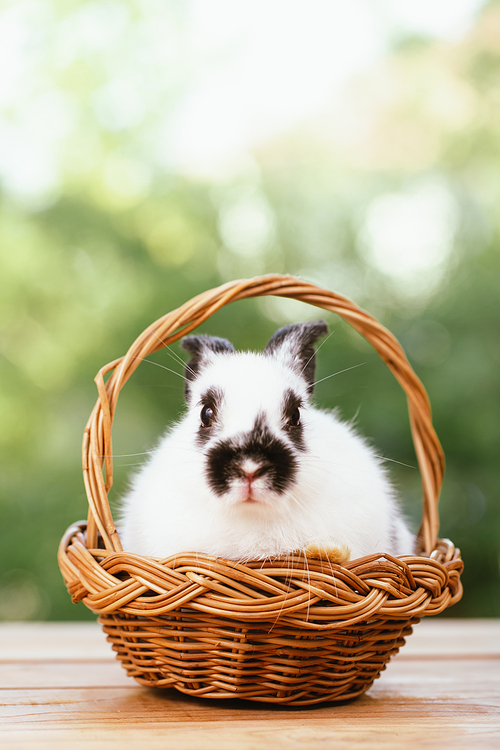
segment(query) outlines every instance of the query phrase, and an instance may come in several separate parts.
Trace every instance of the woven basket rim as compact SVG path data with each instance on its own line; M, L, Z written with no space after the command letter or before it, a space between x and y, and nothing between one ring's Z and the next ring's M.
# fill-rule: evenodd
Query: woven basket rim
M89 545L87 521L81 521L69 527L61 540L58 556L60 568L74 602L82 601L95 613L101 615L117 614L141 619L160 617L187 606L206 613L209 617L221 617L234 622L260 623L275 619L309 631L336 631L372 620L407 620L440 613L460 600L462 594L461 575L463 568L460 552L450 540L440 538L430 556L375 553L340 565L323 558L312 559L299 552L282 557L240 562L194 552L171 555L166 558L147 557L134 553L94 548ZM328 599L327 587L333 588L335 605L317 617L313 604L321 599Z

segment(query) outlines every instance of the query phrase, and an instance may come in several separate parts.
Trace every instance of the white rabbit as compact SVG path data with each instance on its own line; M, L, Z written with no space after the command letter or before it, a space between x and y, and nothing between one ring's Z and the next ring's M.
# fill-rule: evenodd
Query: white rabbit
M387 552L397 555L413 553L414 538L403 521L384 469L372 450L350 426L340 421L335 413L321 411L311 405L315 367L314 342L328 331L324 321L286 326L275 332L263 353L237 352L227 340L204 335L183 338L182 346L192 355L186 369L187 413L165 436L133 480L131 490L123 500L120 533L124 551L162 558L184 552L196 552L241 561L280 556L304 549L313 557L318 549L333 550L329 558L339 563L376 552Z

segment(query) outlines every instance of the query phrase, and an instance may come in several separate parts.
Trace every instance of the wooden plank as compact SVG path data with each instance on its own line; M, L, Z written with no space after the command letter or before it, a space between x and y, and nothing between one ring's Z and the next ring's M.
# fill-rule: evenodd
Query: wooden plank
M0 623L0 662L9 661L24 661L29 662L41 660L65 661L69 659L94 659L113 661L115 657L104 635L100 626L97 622L82 622L60 623L44 622L40 623L26 622Z
M395 658L367 694L352 703L323 705L298 709L239 701L210 701L191 698L171 690L144 689L127 676L117 662L99 627L91 623L0 625L0 745L18 750L57 750L61 748L126 749L227 750L290 750L314 748L365 747L369 750L466 748L498 748L500 744L500 621L426 620L418 626L400 655Z
M436 618L428 617L415 626L413 634L408 638L405 646L398 655L397 659L423 656L444 657L458 655L489 655L500 654L500 620L492 619L476 619L452 620L445 618Z
M35 733L24 730L13 732L0 732L4 747L19 750L88 749L97 750L121 750L125 747L129 750L225 750L308 750L350 748L373 750L436 750L459 748L466 750L498 750L498 729L490 724L479 721L472 723L468 721L443 722L431 715L411 724L394 717L365 725L355 720L332 716L328 722L307 721L300 718L259 723L252 720L229 722L221 721L208 726L187 721L179 725L159 724L148 726L123 727L118 716L111 725L94 727L90 731L85 727L39 730Z
M29 722L56 722L63 719L71 708L72 721L85 721L86 716L97 714L105 721L111 721L119 710L122 723L134 725L137 721L164 721L178 723L185 720L187 714L200 723L234 719L249 712L263 718L275 717L277 713L297 712L300 717L317 720L324 716L354 715L358 719L371 719L385 712L389 715L396 709L399 716L414 717L428 710L436 717L444 718L454 715L477 717L492 717L499 721L500 703L498 688L498 664L487 664L479 671L471 661L454 665L446 664L446 669L430 676L423 667L411 671L398 669L380 679L366 695L351 703L295 709L232 700L210 701L192 698L170 690L161 691L143 688L132 681L126 687L72 688L57 687L41 689L31 688L5 689L0 691L3 726Z
M35 688L53 688L60 687L66 689L85 687L105 688L122 686L127 687L138 684L129 677L117 661L78 661L58 662L43 661L31 663L25 662L0 663L0 687L4 689Z
M114 655L98 623L87 622L81 623L0 623L0 661L24 661L45 660L62 661L84 659L103 660L114 661ZM396 658L412 658L425 655L439 656L459 654L487 655L500 653L500 620L491 619L465 620L452 620L444 618L426 618L414 628L414 633L408 638L405 646Z
M78 664L83 676L69 679L73 684L67 687L60 678L59 666L53 668L55 675L50 674L51 666L47 665L43 673L45 679L37 679L37 685L21 685L22 681L13 679L14 685L0 690L3 719L15 716L7 706L26 705L34 707L38 700L42 706L52 705L51 714L57 711L59 704L64 706L63 713L67 713L67 706L74 705L75 717L80 709L81 696L95 696L96 702L91 711L105 711L107 720L115 711L116 705L109 706L110 695L116 696L131 710L122 717L124 722L135 722L139 708L148 715L152 712L155 721L164 717L167 709L169 722L184 721L186 710L200 722L232 718L238 710L258 712L263 716L271 716L283 709L277 706L232 700L210 701L185 696L172 689L162 690L144 688L125 675L122 684L113 683L111 678L96 683L92 680L96 676L95 665ZM435 713L449 713L449 707L461 706L461 713L469 711L476 713L480 704L488 712L490 707L500 718L500 660L476 660L447 660L437 665L416 661L409 664L401 661L390 664L368 693L358 700L335 707L336 714L346 711L358 715L369 715L372 709L377 712L390 704L399 706L398 710L409 715L421 710L423 702ZM300 708L300 717L320 717L324 711L330 715L332 704ZM28 712L24 712L22 721L29 721ZM284 711L298 711L291 707ZM68 674L74 665L68 665Z
M24 662L0 664L0 688L5 689L44 689L61 688L65 690L83 688L107 689L113 687L136 688L139 684L128 676L118 662L97 662L91 660L64 663L40 662L29 664ZM435 683L438 690L445 689L451 683L458 690L464 689L464 695L471 695L471 690L476 691L481 690L482 686L500 684L500 655L480 659L459 657L434 661L418 658L410 661L396 658L391 661L374 686L387 685L396 680L400 689L405 680L413 692L417 691L421 682L424 691ZM216 701L215 705L220 706L227 701ZM205 705L206 701L200 701L201 705Z

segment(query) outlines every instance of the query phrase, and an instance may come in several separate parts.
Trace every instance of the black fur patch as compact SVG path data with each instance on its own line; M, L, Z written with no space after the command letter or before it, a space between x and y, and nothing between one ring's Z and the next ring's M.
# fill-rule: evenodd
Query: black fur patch
M181 340L181 346L193 356L186 365L185 374L185 397L188 402L190 395L190 383L195 379L207 357L207 353L211 351L218 354L223 353L233 353L235 350L232 344L228 340L207 335L202 335L198 336L188 336Z
M313 345L319 338L327 333L328 329L326 323L320 320L315 322L290 325L278 329L268 343L264 351L265 354L275 355L282 349L287 352L290 366L294 368L305 380L308 385L309 394L313 393L315 370L315 350Z
M210 387L202 396L199 403L200 413L200 424L196 438L197 445L201 447L207 443L213 435L213 425L209 427L204 426L201 421L201 411L204 406L208 406L214 411L214 421L216 424L217 418L217 414L223 399L223 394L219 389Z
M285 393L282 412L283 414L283 427L287 432L290 439L299 450L304 451L306 446L305 445L303 433L303 427L301 422L297 425L291 424L291 419L293 414L296 409L300 409L303 404L302 399L289 388Z
M211 436L210 430L200 426L197 433L195 440L197 446L201 448L210 440Z
M294 482L298 469L297 461L290 447L280 440L272 435L265 422L264 415L259 415L252 430L237 441L231 439L222 441L213 446L208 452L206 470L207 480L212 490L220 496L228 491L231 480L243 476L241 467L245 459L251 459L259 465L259 474L266 477L271 489L280 494L284 493Z

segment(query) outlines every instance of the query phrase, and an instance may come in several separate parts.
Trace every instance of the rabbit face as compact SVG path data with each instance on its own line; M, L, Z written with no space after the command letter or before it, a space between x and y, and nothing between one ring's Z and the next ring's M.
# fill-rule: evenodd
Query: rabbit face
M228 342L210 337L190 337L182 344L194 355L186 369L189 415L193 428L197 419L196 441L204 456L204 470L208 486L215 496L230 505L244 505L250 513L271 506L275 509L284 504L296 481L302 455L306 450L305 432L307 423L307 413L314 373L314 351L311 344L327 329L325 324L315 323L288 327L277 332L262 354L236 353Z
M206 367L193 385L190 411L193 421L197 418L196 441L204 456L207 483L213 493L230 504L243 503L252 504L276 502L290 490L296 479L300 451L304 450L303 415L308 399L306 383L269 358L253 355L232 354L216 356L214 362ZM283 379L286 375L288 380L287 388L283 391Z

